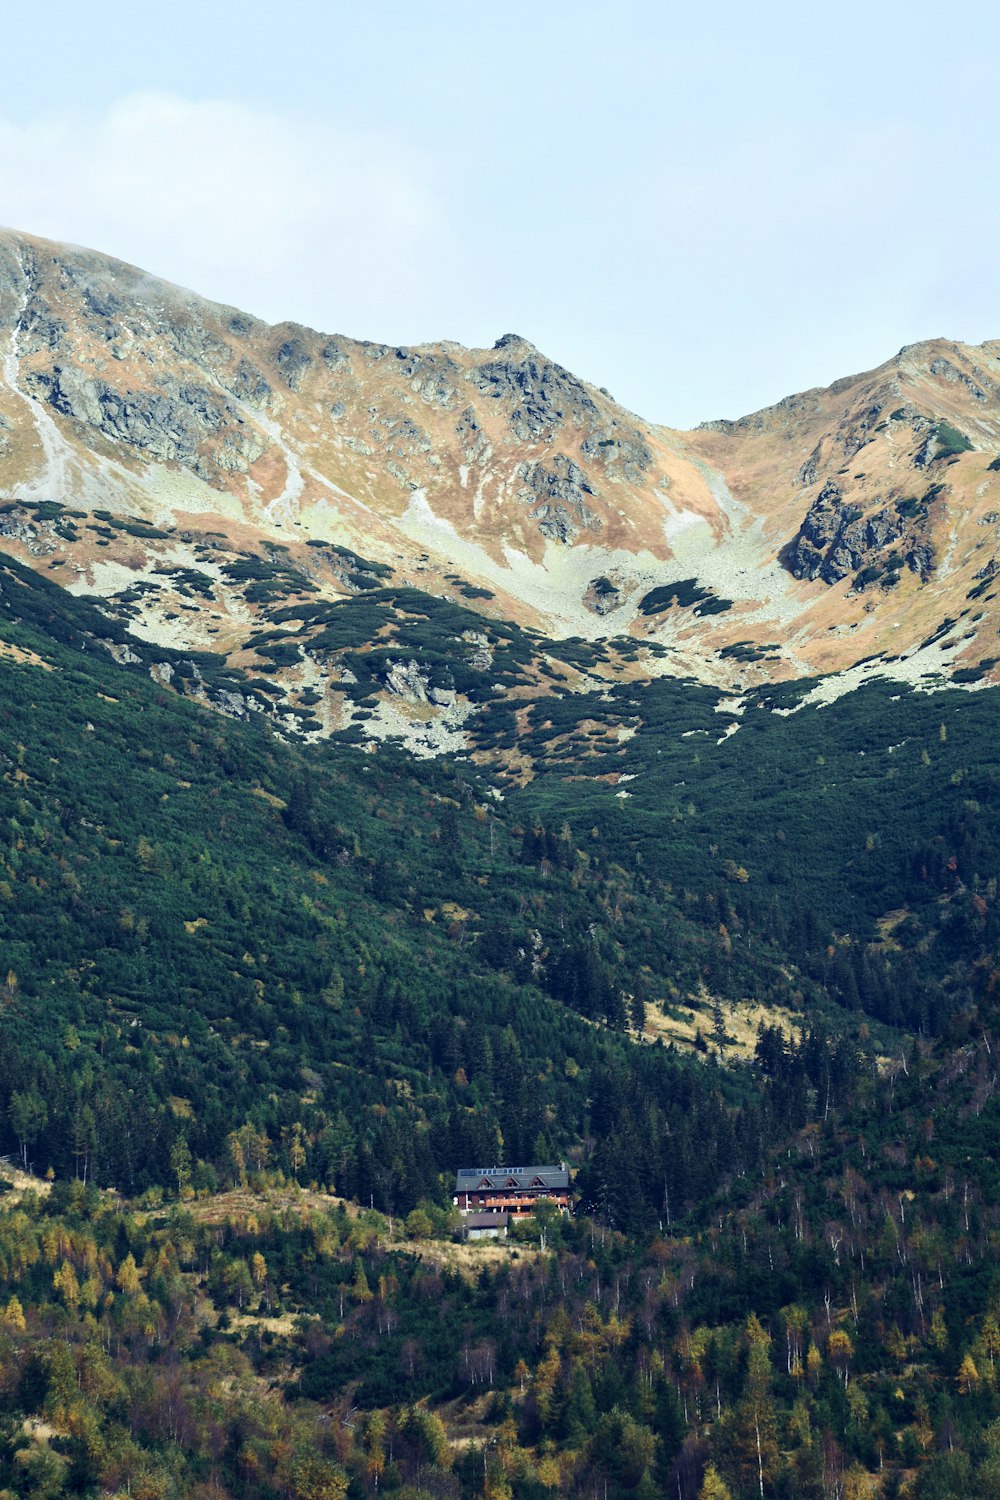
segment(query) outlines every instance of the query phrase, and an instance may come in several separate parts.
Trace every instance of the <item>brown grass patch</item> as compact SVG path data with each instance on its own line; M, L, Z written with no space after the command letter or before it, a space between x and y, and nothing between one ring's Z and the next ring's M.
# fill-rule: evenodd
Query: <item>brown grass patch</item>
M802 1018L784 1007L766 1006L754 1001L745 1001L734 1004L723 1004L722 1009L726 1033L732 1040L723 1049L723 1059L746 1060L754 1055L760 1025L776 1026L787 1039L797 1040L801 1032ZM712 1038L712 1002L707 998L697 1004L680 1003L669 1006L669 1015L651 1004L647 1008L647 1020L645 1035L648 1040L660 1039L696 1050L695 1037L699 1030L713 1054L717 1049Z
M53 664L47 661L36 653L6 641L0 640L0 657L23 664L29 664L41 667L45 672L54 670Z

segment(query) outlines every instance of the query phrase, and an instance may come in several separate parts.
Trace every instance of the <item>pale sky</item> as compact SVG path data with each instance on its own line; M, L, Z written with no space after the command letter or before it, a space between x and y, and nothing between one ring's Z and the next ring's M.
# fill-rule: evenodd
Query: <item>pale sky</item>
M390 0L283 0L278 4L177 0L158 9L106 0L99 7L51 3L4 8L4 83L0 99L0 224L96 248L260 316L397 344L449 338L483 347L512 330L647 418L681 426L745 411L882 362L905 343L939 335L975 342L1000 335L1000 10L986 3L748 4L549 0L525 7Z

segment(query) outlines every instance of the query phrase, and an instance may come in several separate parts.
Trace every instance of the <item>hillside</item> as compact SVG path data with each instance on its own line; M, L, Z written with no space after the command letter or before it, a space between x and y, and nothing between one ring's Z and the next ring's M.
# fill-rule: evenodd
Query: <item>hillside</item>
M571 733L558 756L520 736L539 774L502 795L475 766L324 742L306 748L272 733L263 714L234 720L172 691L161 670L184 656L127 649L124 626L10 559L3 575L0 1018L5 1146L56 1188L0 1211L0 1365L7 1391L0 1463L12 1493L113 1493L125 1478L150 1495L220 1494L504 1494L589 1494L596 1475L612 1494L701 1493L716 1467L735 1496L759 1493L754 1422L762 1422L765 1493L807 1495L873 1478L887 1494L975 1494L992 1472L992 1250L998 1193L993 1146L998 826L992 739L996 691L894 692L875 683L817 710L802 685L747 705L738 731L720 735L717 694L691 683L622 684L607 709L634 732L584 754L629 752L632 781L580 780ZM578 1216L498 1258L450 1259L449 1174L458 1160L568 1156L577 1169ZM751 1003L793 1034L766 1025L748 1050L736 1038ZM549 716L570 698L533 702L539 740L561 738Z
M1000 825L994 484L1000 476L999 345L916 344L879 369L744 418L681 434L645 423L514 336L489 349L393 349L256 321L96 254L0 234L0 927L0 1495L232 1500L544 1500L556 1496L696 1500L994 1496L1000 1449L997 1118ZM450 1197L456 1167L499 1160L569 1163L577 1212L563 1221L543 1207L503 1245L464 1244Z

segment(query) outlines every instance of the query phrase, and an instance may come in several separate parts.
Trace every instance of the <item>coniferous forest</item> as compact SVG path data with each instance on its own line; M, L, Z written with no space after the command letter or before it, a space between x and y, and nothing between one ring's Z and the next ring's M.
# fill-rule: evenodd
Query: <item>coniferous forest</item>
M584 765L559 715L594 718L597 704L529 702L520 741L535 770L523 786L496 774L484 754L419 762L390 747L286 741L262 717L231 720L189 701L107 650L118 628L90 604L11 566L3 577L4 654L0 662L0 1130L6 1161L0 1197L0 1495L312 1500L330 1496L487 1497L988 1497L1000 1494L1000 1230L996 690L923 693L873 684L818 710L794 686L762 692L731 737L712 734L713 694L675 679L613 690L606 713L629 719L629 797L615 796L598 749ZM457 1167L513 1160L571 1164L576 1209L566 1218L543 1202L503 1245L465 1243L451 1197Z

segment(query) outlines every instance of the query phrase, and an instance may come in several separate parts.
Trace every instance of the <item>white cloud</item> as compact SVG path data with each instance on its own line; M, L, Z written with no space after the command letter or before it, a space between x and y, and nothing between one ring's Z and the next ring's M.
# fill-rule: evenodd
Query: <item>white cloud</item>
M460 117L447 90L414 92L402 71L341 70L340 90L308 116L290 106L145 92L128 95L98 114L52 112L24 123L0 118L0 224L93 247L272 321L292 317L327 331L402 343L447 338L487 344L511 327L646 415L681 424L721 413L734 416L785 394L880 362L905 343L937 333L977 340L1000 328L1000 287L989 259L1000 228L1000 199L987 93L973 89L961 104L931 108L915 85L887 97L855 88L853 108L811 103L783 84L779 63L767 109L755 98L764 86L735 54L728 72L681 75L632 117L621 93L600 94L593 121L567 108L547 112L542 136L533 134L516 90L500 109L486 86ZM394 122L380 130L357 123L373 117ZM841 75L826 65L827 95Z
M399 322L414 302L438 287L442 268L453 254L433 165L424 155L393 133L340 128L331 123L222 100L194 102L169 93L138 93L122 98L98 118L56 113L23 125L0 121L0 224L105 251L192 289L272 319L295 317L364 336Z

